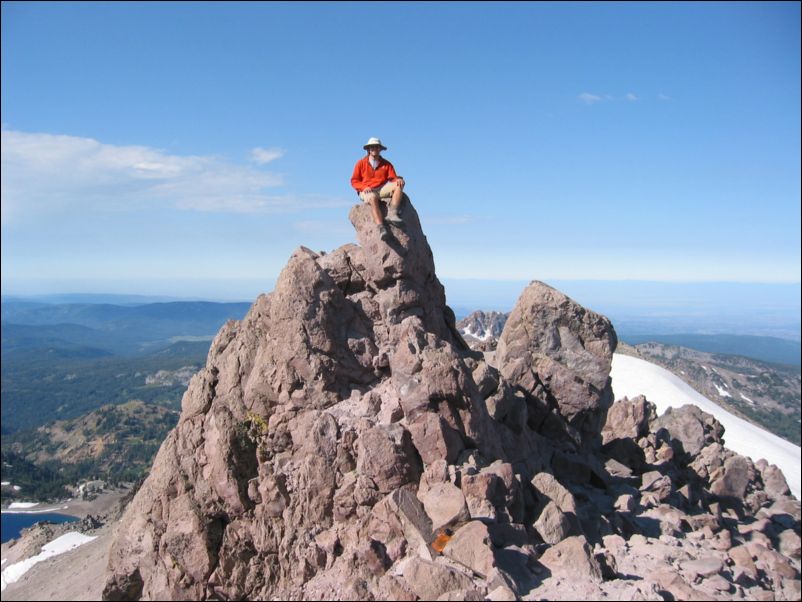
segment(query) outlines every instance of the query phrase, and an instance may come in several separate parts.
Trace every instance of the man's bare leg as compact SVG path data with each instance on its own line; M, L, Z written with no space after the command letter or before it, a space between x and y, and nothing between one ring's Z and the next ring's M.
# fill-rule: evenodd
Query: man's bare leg
M393 191L390 204L390 209L394 210L398 209L401 203L403 196L403 184L398 184Z
M368 197L368 201L370 205L374 221L378 225L382 225L384 221L381 210L380 205L379 195L376 193L371 193Z
M390 235L384 223L384 219L379 205L380 201L378 193L372 193L367 196L367 201L370 205L374 221L377 227L379 237L384 241L388 240Z
M403 183L399 182L393 190L387 214L386 221L395 226L402 227L403 221L398 212L398 210L403 198Z

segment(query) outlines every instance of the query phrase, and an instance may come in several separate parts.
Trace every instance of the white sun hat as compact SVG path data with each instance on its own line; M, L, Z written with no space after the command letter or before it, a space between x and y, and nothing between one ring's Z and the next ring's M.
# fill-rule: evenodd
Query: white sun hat
M382 150L387 150L387 149L382 143L380 139L376 137L371 137L368 141L363 147L364 150L367 150L369 146L378 145L380 146Z

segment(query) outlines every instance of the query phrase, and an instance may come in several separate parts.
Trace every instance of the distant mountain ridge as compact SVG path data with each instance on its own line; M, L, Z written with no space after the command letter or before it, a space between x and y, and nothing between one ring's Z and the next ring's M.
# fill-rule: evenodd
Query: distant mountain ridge
M70 349L74 347L91 347L118 355L127 355L150 352L173 343L176 336L212 336L228 319L241 319L250 307L248 303L185 302L153 303L135 306L103 304L49 304L24 301L2 302L3 342L3 354L21 349L42 348Z
M142 305L123 305L86 303L50 304L19 301L4 301L0 313L3 322L19 324L37 325L69 323L95 328L107 329L144 319L153 320L166 320L190 323L205 320L216 320L225 319L232 315L244 316L251 303L221 303L205 301L150 303Z
M2 303L13 302L21 302L47 304L108 304L128 306L142 305L156 303L204 301L211 301L211 299L193 298L182 298L170 296L102 293L63 293L61 294L31 295L24 296L12 295L3 295L1 299Z
M773 363L801 366L802 362L802 344L798 341L765 336L718 334L690 334L663 334L627 335L625 339L627 343L634 345L652 342L685 347L705 352L732 355L738 355Z
M506 323L509 314L493 311L488 312L476 311L457 323L457 328L468 344L475 348L485 350L494 349Z
M2 357L12 354L19 356L31 351L35 356L42 353L44 349L51 356L55 353L64 357L100 357L112 355L120 343L110 344L108 334L88 327L74 324L36 325L13 324L4 322L2 326Z

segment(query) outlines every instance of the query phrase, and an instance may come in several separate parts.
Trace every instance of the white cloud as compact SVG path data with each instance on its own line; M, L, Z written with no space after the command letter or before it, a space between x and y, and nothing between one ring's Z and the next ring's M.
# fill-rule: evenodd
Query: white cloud
M658 99L661 100L665 101L672 100L671 97L670 97L666 95L661 92L657 96Z
M578 95L578 99L582 102L588 105L594 104L603 100L601 97L585 92Z
M351 204L346 200L299 194L269 194L267 190L284 185L281 176L249 166L237 165L215 156L181 156L145 146L121 146L103 143L91 138L2 130L2 224L24 216L88 211L122 211L159 205L186 210L240 213L263 213L292 212L314 207L339 207Z
M252 161L260 165L262 165L273 161L283 156L286 152L282 149L276 148L265 149L258 147L252 149L250 155Z
M641 97L637 96L635 93L629 92L623 96L618 97L608 94L602 95L602 96L593 94L588 92L584 92L578 95L578 100L587 105L592 105L599 102L612 101L614 102L624 100L630 102L640 101ZM667 96L661 94L657 97L663 100L669 100Z

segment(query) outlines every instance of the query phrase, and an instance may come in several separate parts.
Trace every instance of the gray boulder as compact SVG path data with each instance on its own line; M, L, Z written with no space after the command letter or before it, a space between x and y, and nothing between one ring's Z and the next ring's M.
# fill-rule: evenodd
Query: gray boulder
M614 403L609 375L612 358L618 340L609 319L581 306L565 295L541 282L534 281L525 289L508 319L499 341L496 356L497 365L502 375L509 383L525 392L540 412L530 412L529 421L536 428L558 438L562 433L574 436L578 443L588 446L598 443L599 435L607 410Z
M703 448L712 443L721 443L725 428L711 415L694 405L687 404L677 408L668 408L665 413L658 418L655 423L655 429L665 428L672 439L672 446L678 454L687 454L687 456L696 456Z
M617 439L628 439L637 440L648 435L650 431L650 426L657 420L656 406L641 395L631 400L627 398L617 400L607 412L606 420L602 429L602 443L607 444Z
M603 580L601 567L595 557L590 546L584 536L573 536L565 539L550 548L538 559L539 563L547 567L553 576L558 576L566 579L599 582Z

